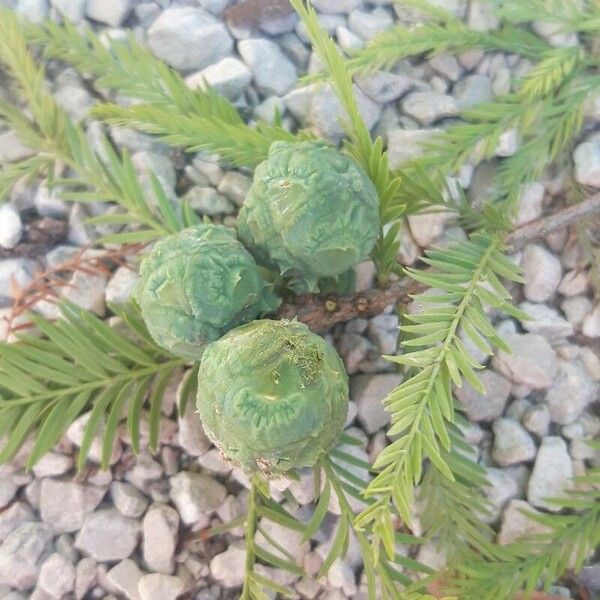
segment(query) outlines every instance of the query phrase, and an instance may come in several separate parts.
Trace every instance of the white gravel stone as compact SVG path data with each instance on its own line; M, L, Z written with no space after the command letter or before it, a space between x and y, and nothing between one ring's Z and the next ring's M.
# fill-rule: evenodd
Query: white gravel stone
M465 381L462 387L455 389L455 394L468 417L472 421L490 421L502 415L509 397L511 388L511 383L504 377L491 369L486 369L478 375L485 389L485 393L482 394L473 388Z
M297 81L297 74L295 66L283 53L275 42L262 38L253 38L240 41L238 47L240 55L252 73L255 84L261 92L281 96L290 91Z
M529 332L542 335L551 341L563 339L573 334L573 326L559 315L558 311L544 304L525 302L519 304L520 309L529 315L533 319L521 321L522 326Z
M56 187L50 192L46 185L40 185L37 191L34 199L34 203L37 211L40 216L45 217L62 218L66 216L69 210L66 203L59 196L60 192Z
M86 16L91 19L103 23L112 27L120 27L133 9L133 5L131 0L87 0L86 9Z
M105 294L108 279L106 275L102 273L98 274L87 273L78 269L71 278L69 286L65 287L62 294L64 298L82 308L92 312L99 316L104 316L106 311Z
M512 350L512 354L499 351L493 361L494 367L514 383L528 386L534 389L544 389L550 386L558 369L558 361L554 350L543 336L536 334L505 333L503 338Z
M26 17L30 21L34 23L40 23L48 18L49 8L47 0L20 0L16 8L16 12Z
M367 41L389 28L393 25L393 20L389 13L383 9L377 8L370 12L363 11L358 9L350 12L348 19L348 26L351 31L365 41Z
M217 555L211 560L210 569L212 577L218 582L225 587L235 587L239 586L243 583L244 575L244 565L246 557L246 549L231 546L224 552Z
M75 568L70 562L58 553L54 553L42 564L39 575L38 585L54 598L59 600L74 589L75 575Z
M230 54L233 46L233 41L225 25L208 12L200 8L183 7L164 10L148 31L148 44L153 53L173 67L184 71L203 68Z
M66 433L69 440L79 447L81 447L85 429L90 417L89 411L77 418L68 428ZM99 426L90 448L88 459L99 464L102 456L102 435L104 431L104 424ZM112 451L109 462L112 466L121 457L122 449L117 436L115 436Z
M140 529L139 524L136 520L124 516L116 509L110 508L97 511L86 518L75 542L75 546L83 552L90 555L98 561L115 561L127 558L132 554L138 542Z
M392 169L396 169L405 162L422 154L424 150L423 144L429 141L434 136L441 133L441 129L433 129L418 129L412 130L398 129L388 132L388 147L387 147L389 163Z
M492 456L495 462L502 466L507 466L531 460L536 456L536 447L534 442L529 433L518 423L512 419L500 418L495 420L493 424L494 440Z
M458 113L458 107L455 99L451 96L441 93L440 92L411 92L401 101L401 111L405 114L413 118L422 125L427 126L444 117L456 116Z
M24 288L32 279L33 274L38 270L36 263L31 260L23 258L10 258L8 259L0 260L0 297L10 298L14 297L16 292Z
M571 479L573 475L572 463L565 443L560 437L551 436L543 438L535 462L528 486L527 498L530 504L536 507L556 512L561 510L561 506L545 501L549 497L562 497L571 486Z
M336 36L339 46L344 50L349 51L353 51L361 49L364 45L364 42L359 37L344 26L338 26L336 29Z
M528 301L535 302L544 302L548 300L556 293L562 277L562 269L560 261L557 257L542 246L538 244L528 244L523 251L521 262L525 280L524 293Z
M308 117L309 124L317 134L335 141L340 141L345 134L341 124L346 117L345 111L333 90L328 85L320 88L317 93L312 95ZM368 129L372 128L378 120L381 112L381 107L364 93L358 86L354 84L353 89L359 111Z
M409 227L413 238L420 247L425 248L429 246L442 235L445 226L454 216L448 212L433 212L431 213L409 215L408 220Z
M504 511L502 519L501 527L496 540L498 544L504 545L512 543L522 538L526 539L531 536L540 533L544 533L549 530L540 523L529 518L523 513L524 511L536 514L542 514L536 510L527 502L523 500L511 500Z
M113 481L110 486L110 493L114 504L121 514L128 517L135 518L140 517L146 509L149 503L148 499L131 483L118 481Z
M391 355L396 353L398 333L398 326L399 324L397 315L391 314L380 314L369 320L367 329L370 339L376 343L381 353L385 355Z
M168 574L173 573L175 565L175 551L177 543L177 536L179 525L179 514L171 507L164 504L157 504L150 507L143 520L143 552L145 563L151 571Z
M522 423L525 428L532 433L540 437L547 435L550 423L550 415L548 407L546 404L540 403L528 408L525 412L522 418Z
M222 484L208 476L203 474L184 471L170 478L170 498L176 506L184 524L191 525L213 511L222 503L226 496L226 489Z
M0 509L4 508L5 506L9 504L16 494L18 489L18 486L16 482L11 476L5 476L0 479Z
M523 186L521 192L519 203L519 207L515 223L518 227L519 226L534 220L540 217L542 213L542 203L544 195L544 186L537 182L532 182Z
M220 451L216 448L213 448L198 458L198 463L205 469L215 474L226 475L230 473L233 467L232 464L224 459Z
M499 19L494 13L492 5L485 1L477 0L471 0L468 13L468 22L469 28L476 31L485 32L492 30L497 29L499 25Z
M594 382L582 364L577 361L561 361L559 367L557 376L547 393L545 400L548 406L552 421L562 425L567 425L577 420L590 403L597 399L600 386L597 382Z
M179 417L179 445L191 456L200 456L206 453L211 447L211 443L204 432L201 421L195 411L193 402L187 402L185 413Z
M486 497L490 504L490 515L482 517L483 522L491 523L495 522L500 516L507 503L519 495L519 485L516 477L506 469L490 468L486 468L486 475L489 485L486 485L483 490Z
M584 319L582 325L582 333L587 336L595 338L600 337L600 304L597 304L593 309Z
M585 186L600 187L600 136L592 136L591 138L577 146L573 154L575 166L575 178L577 182Z
M69 20L77 24L83 21L84 19L87 0L50 0L51 5L58 10L58 12Z
M221 195L212 187L202 187L194 186L185 194L185 200L189 202L190 206L199 213L210 217L215 216L232 214L236 211L234 205L225 197Z
M41 564L48 555L52 545L52 530L48 525L41 523L26 522L15 529L6 537L0 548L0 585L6 585L17 590L25 591L33 587L37 581Z
M493 96L491 79L487 75L475 74L466 77L457 82L453 89L453 95L459 110L464 110L473 106L491 101Z
M10 533L25 523L34 521L37 519L29 505L23 502L15 501L8 507L0 512L0 542L6 539Z
M347 14L353 10L362 6L362 0L314 0L312 3L317 10L322 13L339 14L337 13Z
M0 206L0 247L7 249L12 249L18 244L21 239L23 231L23 226L19 214L11 204L4 204Z
M187 77L185 81L188 86L193 89L198 88L205 89L205 83L212 87L217 93L231 100L235 100L241 95L251 82L252 75L249 69L244 63L237 59L232 57L226 57L216 63L209 66L202 70Z
M464 71L457 59L452 55L448 53L440 53L429 59L429 63L436 73L441 76L455 82L461 77Z
M252 180L245 175L234 171L230 171L225 174L218 187L218 191L230 199L238 206L242 206L252 184Z
M407 91L413 87L414 81L405 75L386 72L384 71L378 71L371 75L362 76L356 77L356 82L359 88L373 100L377 102L384 103L391 102L403 96Z
M97 575L97 563L92 557L85 557L76 565L76 570L74 588L75 598L78 600L82 600L89 589L95 584Z
M373 433L386 426L390 421L390 414L383 409L382 401L389 392L400 384L402 377L396 374L367 374L350 377L350 398L357 403L357 416L364 430L369 434Z
M186 589L186 584L184 580L177 576L172 576L168 575L151 573L141 577L138 583L138 589L141 600L155 600L159 598L162 600L174 600L184 593Z
M101 503L107 489L86 484L81 484L74 481L64 481L46 478L41 482L40 505L41 519L50 525L58 533L77 531L83 525L84 519Z
M568 320L576 329L580 329L585 317L591 313L592 309L592 302L586 296L575 296L566 298L561 304L561 308Z
M132 295L139 277L136 271L126 266L120 266L114 273L108 282L105 289L105 298L107 303L118 305L126 303L130 299Z
M70 471L74 463L73 457L69 455L52 452L47 452L33 467L33 473L37 478L41 478L62 475Z
M143 574L136 563L130 559L125 559L118 563L108 572L106 576L109 583L120 592L129 600L141 600L138 588L138 584Z
M589 276L587 271L573 270L566 272L557 290L564 296L569 297L586 293L589 286Z
M337 559L332 565L327 574L327 581L333 588L342 590L346 598L347 597L351 597L357 593L356 576L352 567L347 561Z

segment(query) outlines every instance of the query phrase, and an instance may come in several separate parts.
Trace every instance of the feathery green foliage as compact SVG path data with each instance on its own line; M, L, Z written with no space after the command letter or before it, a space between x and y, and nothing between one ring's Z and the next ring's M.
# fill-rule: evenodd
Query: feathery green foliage
M34 443L27 462L29 469L56 444L66 429L79 415L91 409L79 454L78 467L82 469L96 434L102 429L101 467L107 468L122 416L127 409L127 426L133 449L138 452L140 444L140 422L147 399L149 410L149 442L151 448L156 448L159 430L160 406L165 388L171 377L185 365L183 360L168 354L153 342L147 332L138 311L133 306L114 310L121 320L116 329L88 312L64 302L60 306L64 318L51 323L38 316L33 316L34 324L46 337L23 335L19 344L0 344L0 437L6 436L0 455L0 462L5 462L17 452L29 434L35 430Z
M49 23L43 26L28 26L29 39L43 48L45 57L60 59L70 64L84 75L94 77L94 84L100 89L117 90L124 95L142 102L125 107L110 103L97 105L92 111L93 115L109 123L130 126L159 136L167 143L193 151L204 150L219 154L223 159L240 166L255 166L266 158L271 143L278 140L293 141L296 137L279 126L260 123L253 127L246 125L238 112L229 101L217 94L208 86L203 89L190 89L180 75L152 55L150 51L138 45L132 37L125 41L102 41L90 30L81 33L71 24L60 25Z
M43 68L37 66L28 50L24 36L13 13L4 9L0 14L0 66L4 67L16 85L16 92L31 113L31 117L18 108L6 102L0 102L0 118L14 130L23 144L38 154L0 169L0 192L6 194L15 183L23 177L32 178L41 173L46 174L50 185L61 186L61 199L77 202L90 202L103 201L116 202L124 211L94 218L90 221L97 225L141 225L142 229L107 235L102 241L109 243L130 243L145 242L177 231L196 222L193 214L184 205L180 211L175 210L157 178L150 176L156 204L151 206L139 181L129 154L125 150L119 155L114 149L108 139L101 136L98 151L89 142L82 128L73 122L45 88ZM72 170L73 176L61 177L55 172L57 163L63 163Z
M452 480L456 478L443 451L449 452L453 447L448 428L455 421L452 385L461 386L464 378L475 390L485 392L475 372L483 367L472 357L458 335L461 329L475 345L487 355L496 347L509 351L505 343L499 338L485 313L484 306L491 306L523 319L523 314L509 304L510 296L498 278L503 277L518 282L522 281L516 266L502 255L502 237L476 233L468 242L456 243L443 250L431 250L423 260L431 266L430 270L407 269L409 277L442 293L417 295L414 302L422 308L420 313L405 316L413 324L401 326L401 331L412 335L401 343L405 352L399 356L386 357L392 361L414 371L384 399L384 405L391 415L391 426L387 434L394 441L379 454L373 467L380 472L367 488L366 495L378 499L358 517L358 525L372 528L378 542L383 543L389 554L390 548L379 533L390 528L392 505L405 522L410 523L414 486L421 481L423 460L427 457L441 474Z

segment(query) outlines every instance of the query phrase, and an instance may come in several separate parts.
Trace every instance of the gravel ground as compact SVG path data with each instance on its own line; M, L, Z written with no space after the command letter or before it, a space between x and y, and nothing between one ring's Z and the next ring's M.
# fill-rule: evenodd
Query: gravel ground
M0 466L0 599L125 598L132 600L167 600L181 597L208 600L238 598L244 559L242 530L204 543L196 532L243 513L247 478L224 463L190 411L178 420L175 413L176 385L170 385L164 400L159 452L153 456L146 450L134 458L125 427L114 445L110 471L101 472L95 464L99 448L93 446L90 467L75 476L73 457L81 440L86 414L71 426L61 443L27 474L23 468L27 447L9 464ZM492 518L501 544L539 526L524 520L521 509L554 510L542 498L559 495L587 465L600 466L600 458L584 442L600 433L600 305L594 304L589 272L579 267L582 251L568 231L559 231L527 246L514 257L524 270L526 285L514 287L516 303L537 320L521 322L497 316L495 324L515 353L499 353L482 376L488 394L483 396L467 386L456 392L472 424L466 434L488 472ZM295 16L240 15L228 21L221 16L229 0L159 0L139 3L128 0L0 0L34 20L65 14L80 25L86 21L113 38L131 31L196 87L203 77L251 118L270 120L278 109L286 127L306 126L333 141L340 141L339 104L329 88L295 88L298 77L319 67ZM513 55L469 51L457 58L441 55L426 61L403 61L393 71L357 79L357 101L367 124L386 139L393 168L420 152L422 142L453 119L461 109L510 91L512 78L528 71L531 62ZM0 210L0 315L11 305L11 279L25 286L37 271L67 261L99 234L83 221L107 207L70 205L42 186L19 186ZM399 382L399 374L379 355L395 353L398 321L391 306L385 314L335 327L328 337L341 353L351 378L349 432L366 441L367 451L352 449L359 456L371 460L386 443L387 418L378 401ZM198 212L228 224L243 200L250 181L247 172L223 170L209 154L184 157L145 135L113 127L113 139L130 150L139 173L152 168L168 191L185 195ZM356 48L397 21L414 22L419 16L386 0L314 0L322 21L344 49ZM123 302L135 283L135 273L124 265L110 275L76 272L64 295L102 316L108 302ZM356 550L351 543L349 554L322 582L287 580L303 598L365 599ZM410 217L402 233L402 263L412 265L423 249L465 235L445 214ZM600 104L590 103L586 135L572 154L579 183L600 188L600 134L592 133L600 122ZM559 174L524 187L517 224L537 219L560 200L566 180ZM84 119L93 98L73 70L53 68L51 85L58 101L77 119ZM314 575L325 556L336 511L333 505L327 528L305 544L287 530L270 532ZM498 163L495 158L474 168L466 165L455 180L476 204L489 191ZM481 31L498 25L483 3L473 0L436 0ZM287 487L300 506L311 507L312 479L307 470L298 483L274 482L277 498ZM16 159L27 153L11 133L0 131L0 160ZM501 138L496 157L510 156L518 146L517 134L509 131ZM429 543L419 550L419 560L440 567L445 558ZM374 268L368 261L357 268L359 289L373 287ZM600 563L586 567L582 575L590 589L600 590ZM56 312L52 304L40 303L35 310L51 318ZM88 135L97 136L100 125L88 121ZM554 44L571 43L550 32ZM567 588L553 590L569 598Z

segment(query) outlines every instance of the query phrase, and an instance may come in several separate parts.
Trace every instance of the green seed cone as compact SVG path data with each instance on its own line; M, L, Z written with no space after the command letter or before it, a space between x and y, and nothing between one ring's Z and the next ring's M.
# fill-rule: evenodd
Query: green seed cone
M236 328L206 347L199 369L197 407L207 435L220 450L224 457L248 472L260 471L268 476L283 474L293 468L314 465L320 456L334 445L343 429L348 405L348 378L341 359L331 345L297 321L258 320Z
M136 295L148 330L157 343L177 355L194 360L199 360L204 346L232 328L277 307L279 300L270 290L253 258L236 238L234 230L222 226L202 224L167 237L156 243L149 254L144 257L140 267L140 277Z
M260 263L279 270L282 274L290 277L297 292L318 292L318 280L322 278L336 278L368 256L376 241L379 231L378 197L375 188L365 172L352 158L320 142L311 141L298 143L276 142L271 145L268 158L257 167L252 185L238 218L239 237Z

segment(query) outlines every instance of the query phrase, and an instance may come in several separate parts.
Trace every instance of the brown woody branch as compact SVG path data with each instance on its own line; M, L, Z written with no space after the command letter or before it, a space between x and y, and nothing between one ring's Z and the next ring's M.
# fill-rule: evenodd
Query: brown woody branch
M284 303L278 311L278 318L296 318L306 324L315 331L326 331L336 324L345 322L358 317L370 317L381 313L387 306L401 302L411 302L411 296L421 292L427 287L408 278L404 278L382 289L374 289L344 297L301 296L294 303ZM535 239L567 226L581 219L600 213L600 194L596 194L577 204L564 208L547 217L536 220L517 228L507 236L506 241L509 247L515 251Z

